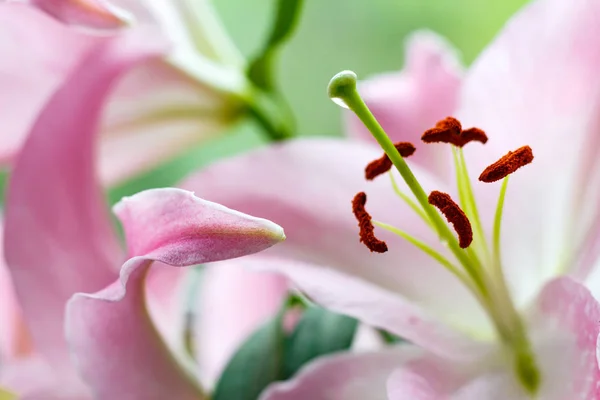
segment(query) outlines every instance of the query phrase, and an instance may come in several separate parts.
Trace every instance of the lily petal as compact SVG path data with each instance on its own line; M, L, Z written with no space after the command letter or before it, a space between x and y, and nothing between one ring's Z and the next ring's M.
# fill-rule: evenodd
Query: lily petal
M101 39L79 33L56 21L34 8L22 4L0 3L0 50L5 56L0 64L0 83L3 88L0 94L0 118L3 122L0 139L0 162L7 163L21 147L41 109L45 106L50 97L63 81L75 68L86 52Z
M375 400L387 400L386 385L386 380L393 370L409 360L417 357L421 352L415 347L406 345L393 349L386 349L379 352L361 353L357 354L347 353L325 357L309 364L300 371L291 381L273 384L261 395L260 400L360 400L364 399Z
M101 107L112 83L132 65L163 53L165 45L149 31L133 30L126 34L107 39L89 55L72 76L55 94L36 122L15 167L9 186L6 207L6 233L4 243L7 263L11 271L17 295L27 323L31 331L36 349L57 366L69 363L63 332L64 305L73 293L80 291L96 291L115 280L115 269L123 258L95 176L93 147Z
M484 147L466 146L469 164L477 173L509 151L530 144L535 156L534 162L510 178L503 219L502 254L504 265L518 303L523 304L533 299L543 282L556 275L575 270L579 277L586 276L592 264L589 258L580 264L578 257L585 254L585 243L590 236L599 237L600 217L597 205L600 198L600 175L599 138L600 76L597 72L600 64L600 48L594 38L600 35L598 20L600 4L592 0L583 0L572 4L557 0L540 0L531 3L515 16L473 65L465 80L457 116L465 126L476 126L485 130L490 140ZM482 220L493 221L494 203L497 198L498 185L478 184L479 195L491 202L480 209L489 210ZM596 259L600 248L596 247L592 260Z
M8 359L30 353L32 350L28 332L23 321L21 310L18 303L9 271L4 261L4 257L2 249L0 249L0 365ZM0 242L4 234L0 233Z
M122 266L120 280L95 294L75 294L67 306L67 339L82 375L98 398L140 399L160 399L171 398L197 400L203 398L202 391L171 354L160 338L145 309L144 294L144 278L153 261L180 267L221 260L258 252L284 239L283 230L273 222L252 217L213 203L196 198L192 193L178 189L152 189L125 199L114 207L123 224L131 258Z
M555 397L547 397L565 400L576 398L589 399L600 399L600 372L596 357L596 345L600 331L600 305L587 288L570 278L562 277L552 281L545 286L537 300L538 313L542 320L538 327L541 336L550 333L555 336L545 340L547 344L540 352L541 361L547 369L545 379L549 383L544 388L550 396L551 392Z
M215 383L232 355L247 337L260 326L277 313L287 294L289 283L283 276L274 273L252 271L245 267L243 261L237 260L218 263L205 267L198 292L197 311L194 335L196 342L196 354L203 382L208 387Z
M193 146L213 138L221 132L241 114L241 107L239 101L229 94L218 90L194 78L182 69L163 59L156 59L137 66L130 71L119 81L110 98L103 116L100 146L100 175L103 182L109 185L119 183L139 173L144 172Z
M408 141L416 144L421 142L420 138L424 131L432 127L439 120L453 113L456 107L463 73L456 50L441 37L431 31L417 31L406 40L405 66L402 71L378 75L359 83L359 91L367 104L386 132L394 142L401 141ZM445 178L448 173L451 160L447 151L441 146L426 146L419 146L417 151L409 160ZM349 135L374 141L373 137L353 113L346 112L347 130Z
M335 307L339 312L348 313L360 319L377 318L372 323L423 344L425 338L433 338L436 334L422 335L428 321L441 320L481 334L492 331L485 316L461 283L443 267L407 242L393 235L377 230L376 234L389 242L390 252L374 256L359 242L357 223L351 212L351 200L357 192L367 189L369 196L367 208L373 217L404 229L443 251L439 241L412 210L396 197L386 176L371 183L364 182L364 166L381 155L375 147L356 141L329 139L306 139L293 141L249 153L214 165L191 177L183 186L196 191L203 196L251 214L266 217L286 227L288 241L267 252L275 256L301 261L293 270L273 262L275 271L286 275L311 297L326 307ZM440 340L436 350L459 354L459 346ZM428 189L442 187L419 169L420 179ZM454 331L438 323L433 332ZM356 290L369 297L371 301L361 301ZM384 313L376 299L391 307ZM428 316L422 309L432 310ZM461 335L447 333L454 337Z
M76 374L65 374L63 369L51 364L38 355L15 359L4 365L0 370L0 386L6 387L11 391L18 395L17 399L24 400L86 400L91 399L88 389L83 384Z
M547 400L596 399L600 398L600 391L598 384L600 377L596 357L596 344L599 331L600 305L585 287L569 278L558 278L546 285L537 300L533 318L529 321L534 345L537 363L541 371L542 383L538 397ZM525 400L531 398L514 377L513 363L500 364L491 362L471 365L464 368L447 361L426 356L405 364L391 375L388 385L391 400L411 398L419 394L425 399L477 400L482 398L497 400L506 399Z
M125 11L116 7L106 0L26 0L32 5L37 7L49 15L66 24L88 28L107 30L117 29L126 26L130 22L131 18Z

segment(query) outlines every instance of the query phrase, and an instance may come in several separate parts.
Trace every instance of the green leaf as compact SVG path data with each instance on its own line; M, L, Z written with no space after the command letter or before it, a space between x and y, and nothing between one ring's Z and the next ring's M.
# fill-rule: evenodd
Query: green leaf
M387 331L382 329L377 330L378 333L385 343L390 345L400 343L405 341L402 338Z
M212 400L257 400L260 394L270 383L280 379L283 365L284 333L282 329L282 317L284 309L278 315L254 333L237 351L228 364L220 378L213 394Z
M306 363L317 357L339 351L346 350L351 346L358 324L357 319L333 313L319 307L310 307L303 314L295 329L286 341L284 364L284 379L291 377Z
M303 4L303 0L279 0L277 7L276 16L272 31L265 47L273 47L277 46L287 39L291 33L297 21Z
M278 0L273 22L272 28L267 40L263 46L261 51L249 65L248 74L251 81L261 88L269 91L273 91L272 72L273 64L275 53L279 46L283 43L290 37L299 18L300 12L303 4L303 0Z

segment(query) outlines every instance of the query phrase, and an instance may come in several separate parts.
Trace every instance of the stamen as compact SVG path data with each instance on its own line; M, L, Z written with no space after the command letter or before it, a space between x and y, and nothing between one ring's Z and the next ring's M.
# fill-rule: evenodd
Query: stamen
M479 177L480 181L488 183L497 181L511 174L520 168L532 162L534 157L531 148L528 146L524 146L514 151L510 151L504 156L497 161L486 168Z
M370 214L365 209L366 202L367 198L365 192L360 192L355 195L352 204L353 212L359 223L360 231L360 242L364 243L371 252L383 253L388 250L387 243L376 238L374 234L374 228Z
M448 117L443 120L437 122L435 127L426 131L422 136L422 141L426 143L449 143L461 148L471 141L478 141L484 144L486 143L488 139L484 131L478 128L471 128L463 130L460 122L456 119L452 117Z
M452 199L448 194L437 191L432 191L428 198L429 203L439 209L446 218L454 227L459 239L459 245L462 249L466 248L472 243L473 237L472 227L468 218L464 212L460 208Z
M365 178L368 180L372 180L378 176L390 170L393 164L385 152L382 157L369 163L365 169ZM402 157L408 157L412 155L416 150L413 144L409 142L399 142L394 144L395 147L398 151Z

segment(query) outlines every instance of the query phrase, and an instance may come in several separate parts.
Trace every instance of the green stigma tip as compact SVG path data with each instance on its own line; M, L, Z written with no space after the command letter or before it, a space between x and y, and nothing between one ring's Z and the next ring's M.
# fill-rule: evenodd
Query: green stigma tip
M346 101L356 90L357 75L353 71L346 70L335 75L330 81L328 88L328 96L337 104L345 108L349 108Z

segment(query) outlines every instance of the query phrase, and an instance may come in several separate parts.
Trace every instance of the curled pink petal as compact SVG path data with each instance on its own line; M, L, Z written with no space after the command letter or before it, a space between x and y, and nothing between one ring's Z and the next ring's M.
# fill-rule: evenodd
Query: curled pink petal
M123 223L130 256L143 255L152 258L155 253L160 255L159 261L172 265L191 265L228 259L261 251L285 239L283 229L271 221L246 215L218 204L195 197L192 192L179 189L155 189L145 191L124 199L114 206L114 212ZM157 226L157 230L149 230L149 226Z
M268 220L252 217L196 197L190 192L179 189L152 189L125 199L114 207L123 224L131 258L122 267L119 281L94 294L75 294L68 303L66 327L68 341L82 376L98 398L139 399L160 399L171 398L196 400L204 398L201 389L181 364L176 360L158 334L145 308L144 293L145 276L153 261L180 267L237 257L266 249L285 238L282 228Z
M28 3L32 4L49 15L66 24L88 28L107 30L117 29L128 25L131 17L123 10L111 4L109 0L28 0Z
M96 177L93 147L101 109L112 84L132 66L142 61L162 54L167 47L152 31L135 29L114 37L104 39L78 67L47 104L34 126L14 169L9 185L6 206L6 233L4 243L7 263L12 275L17 295L37 350L57 366L70 363L63 332L64 307L71 294L80 291L96 291L114 281L117 267L121 262L123 255L114 233Z

